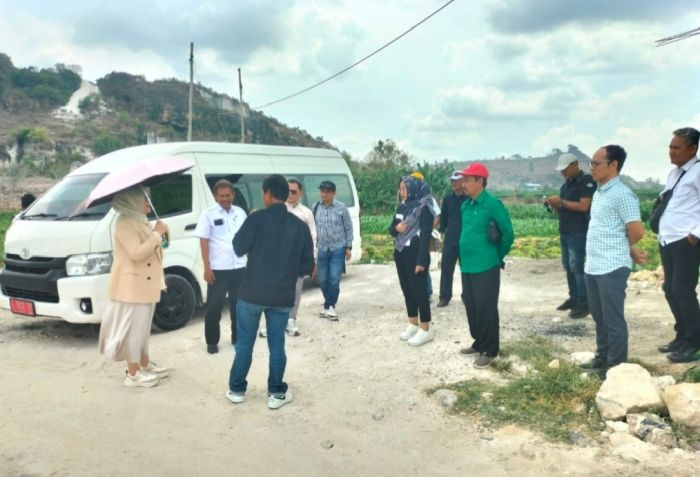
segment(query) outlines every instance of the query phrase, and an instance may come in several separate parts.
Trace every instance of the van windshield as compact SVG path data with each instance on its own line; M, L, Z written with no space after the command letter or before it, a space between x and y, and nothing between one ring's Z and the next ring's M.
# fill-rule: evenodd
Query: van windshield
M111 202L82 210L82 205L97 184L106 174L102 173L70 176L65 178L36 201L20 216L20 220L99 220L111 209Z

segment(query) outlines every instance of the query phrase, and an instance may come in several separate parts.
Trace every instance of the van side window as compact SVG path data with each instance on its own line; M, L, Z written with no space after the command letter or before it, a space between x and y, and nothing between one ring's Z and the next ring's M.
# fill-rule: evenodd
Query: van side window
M339 174L301 174L297 175L290 175L286 177L289 179L294 178L302 182L304 189L303 201L306 206L310 207L315 203L320 200L319 191L318 187L323 180L330 180L336 184L336 194L335 198L349 207L355 206L355 202L351 186L350 179L347 175Z
M233 183L236 190L236 196L234 200L234 204L242 208L247 214L252 210L265 208L262 199L262 183L267 175L261 174L207 174L205 178L212 194L214 186L218 180L225 179Z
M167 181L156 185L150 188L151 199L154 207L159 217L168 217L192 212L192 176L189 174L183 174ZM149 215L149 219L155 219L153 212Z

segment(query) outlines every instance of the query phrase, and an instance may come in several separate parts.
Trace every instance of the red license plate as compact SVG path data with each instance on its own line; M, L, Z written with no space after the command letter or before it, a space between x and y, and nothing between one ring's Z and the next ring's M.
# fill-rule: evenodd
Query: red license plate
M11 298L10 301L10 307L12 312L17 314L29 316L36 316L35 308L34 303L30 301Z

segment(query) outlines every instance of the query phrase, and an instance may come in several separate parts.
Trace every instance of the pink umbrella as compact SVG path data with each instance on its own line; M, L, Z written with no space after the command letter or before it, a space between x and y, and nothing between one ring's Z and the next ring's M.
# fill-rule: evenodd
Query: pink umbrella
M176 176L193 167L195 164L192 160L176 156L163 156L139 161L129 164L110 173L97 184L90 194L86 202L86 208L91 207L111 201L115 194L134 186L151 186L165 181Z

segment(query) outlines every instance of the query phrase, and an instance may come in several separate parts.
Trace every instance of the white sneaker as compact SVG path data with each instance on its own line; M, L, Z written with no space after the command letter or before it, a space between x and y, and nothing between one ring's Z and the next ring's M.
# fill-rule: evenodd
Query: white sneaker
M269 395L268 400L268 408L273 409L278 409L288 403L292 402L293 398L291 391L287 391L284 396L285 397L280 398L273 395Z
M320 317L323 318L328 318L328 309L326 308L324 308L319 314Z
M158 384L159 380L158 376L154 374L146 374L139 370L132 376L127 370L124 385L127 387L152 387Z
M421 328L415 333L416 334L407 341L409 345L414 346L420 346L434 339L434 332L432 328L427 331Z
M259 333L259 337L266 338L267 336L267 331L265 326L264 326L260 329Z
M286 328L286 331L289 336L299 336L300 334L298 327L296 325L296 320L292 318L291 317L288 321Z
M169 374L169 369L167 368L158 366L154 361L150 361L148 367L140 367L141 372L148 374L154 374L161 378L166 378Z
M405 329L400 335L400 339L403 341L406 341L413 337L417 332L419 330L419 326L409 323Z
M236 393L230 390L228 390L225 395L227 399L231 402L235 404L239 404L244 402L245 400L245 394L243 393Z
M329 306L329 307L326 311L327 316L330 321L338 321L338 315L334 307L335 306Z

